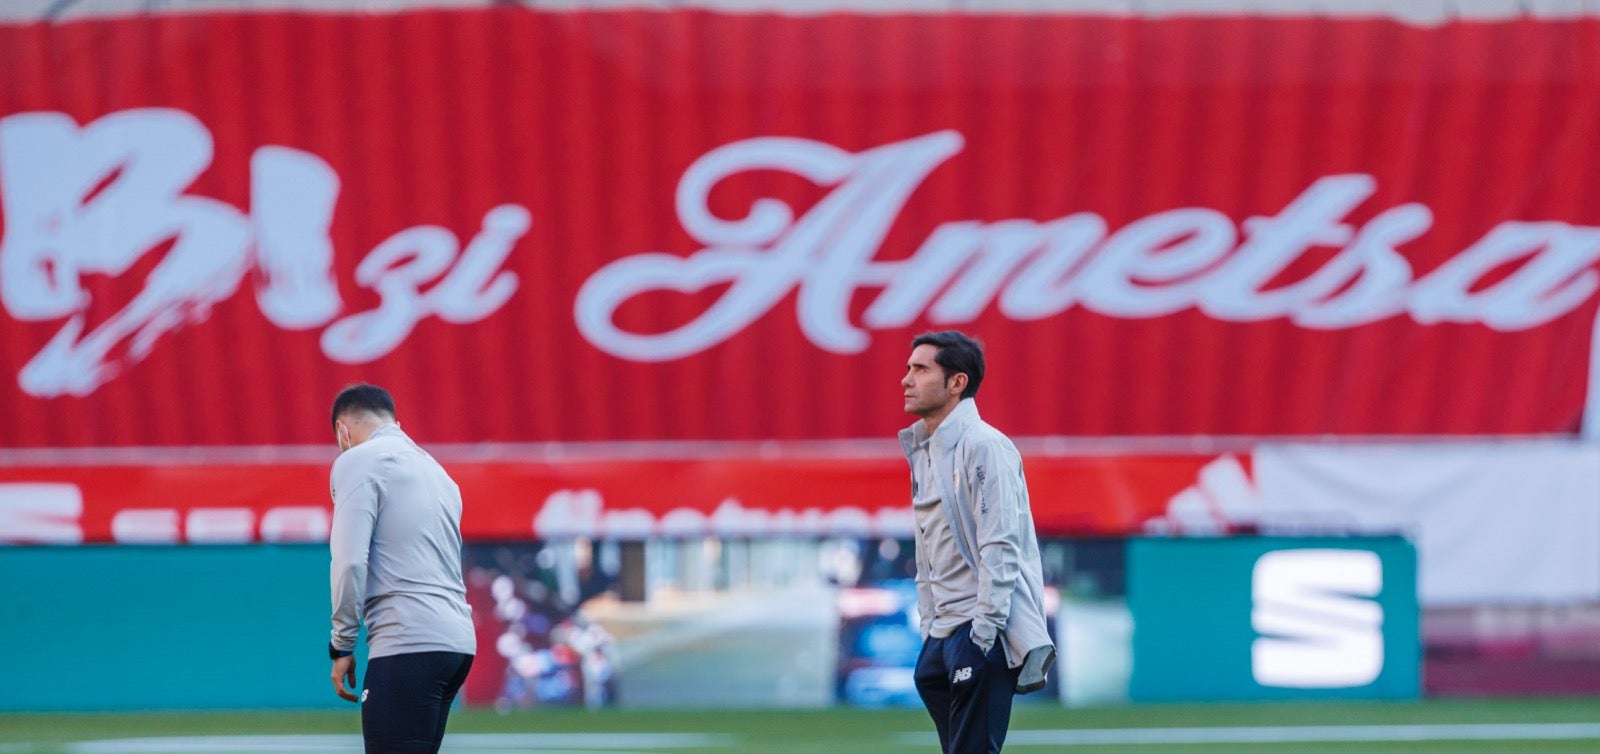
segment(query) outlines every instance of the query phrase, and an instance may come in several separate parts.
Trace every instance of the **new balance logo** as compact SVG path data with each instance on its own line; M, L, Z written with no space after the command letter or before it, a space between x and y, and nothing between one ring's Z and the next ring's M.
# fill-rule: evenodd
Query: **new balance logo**
M1384 665L1383 610L1375 599L1382 591L1382 564L1377 554L1368 550L1303 549L1269 552L1257 561L1254 568L1252 626L1260 636L1252 645L1252 669L1255 680L1263 686L1294 688L1349 688L1369 685L1378 679Z
M965 668L958 669L953 676L952 683L960 683L971 679L973 674L971 667L963 667Z

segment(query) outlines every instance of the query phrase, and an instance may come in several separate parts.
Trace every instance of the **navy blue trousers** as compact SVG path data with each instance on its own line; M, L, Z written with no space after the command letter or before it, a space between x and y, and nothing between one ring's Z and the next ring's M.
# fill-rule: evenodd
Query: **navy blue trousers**
M943 638L930 637L924 643L915 670L915 682L920 696L935 724L944 754L993 754L1000 751L1008 730L1017 674L1007 666L999 639L986 655L970 640L971 622L957 628L951 636Z
M419 652L379 657L369 661L361 695L362 728L366 754L434 754L440 749L450 708L471 667L473 656L454 652Z

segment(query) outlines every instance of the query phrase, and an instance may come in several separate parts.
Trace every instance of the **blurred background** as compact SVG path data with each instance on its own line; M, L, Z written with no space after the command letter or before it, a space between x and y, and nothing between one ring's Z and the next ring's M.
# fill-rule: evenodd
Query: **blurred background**
M330 402L345 384L373 381L394 393L404 429L439 458L464 490L464 564L480 649L461 702L470 711L920 709L909 674L919 646L899 380L915 334L956 327L985 341L989 367L977 405L1023 451L1061 661L1045 691L1021 700L1051 725L1072 725L1070 711L1159 704L1578 699L1578 721L1600 722L1600 179L1600 3L1583 0L699 0L692 2L429 0L7 0L0 4L0 714L0 751L30 751L22 713L349 709L327 687Z

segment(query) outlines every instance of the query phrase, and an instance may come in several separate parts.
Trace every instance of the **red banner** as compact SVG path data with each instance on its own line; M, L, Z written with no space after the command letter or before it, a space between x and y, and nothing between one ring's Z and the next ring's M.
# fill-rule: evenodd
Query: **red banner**
M463 491L463 536L476 541L540 538L642 539L654 537L912 536L908 470L904 458L853 456L758 460L751 454L712 461L445 462ZM128 543L207 543L325 541L331 522L327 465L307 463L235 464L91 465L0 469L0 544L109 542ZM1036 526L1043 535L1113 535L1139 532L1168 513L1169 503L1199 483L1210 456L1038 457L1026 462Z
M419 437L447 443L890 437L904 423L897 384L914 333L958 326L988 341L990 369L980 400L987 419L1015 436L1564 434L1582 430L1590 378L1600 243L1596 133L1600 124L1600 23L1593 19L1416 25L1362 18L726 14L696 10L568 12L499 7L395 13L178 15L0 27L0 447L297 445L328 442L327 406L341 385L362 379L390 386Z

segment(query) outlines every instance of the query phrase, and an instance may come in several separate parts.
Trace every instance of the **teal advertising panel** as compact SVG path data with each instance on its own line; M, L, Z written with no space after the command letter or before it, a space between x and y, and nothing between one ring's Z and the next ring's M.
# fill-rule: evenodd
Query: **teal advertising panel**
M1133 660L1129 697L1135 701L1239 700L1302 698L1414 698L1419 694L1421 660L1414 546L1399 536L1340 538L1233 537L1180 539L1150 538L1130 541L1127 557L1127 593L1133 620Z
M21 711L356 707L334 696L326 650L329 633L329 557L326 545L168 546L0 547L0 692L0 710Z

